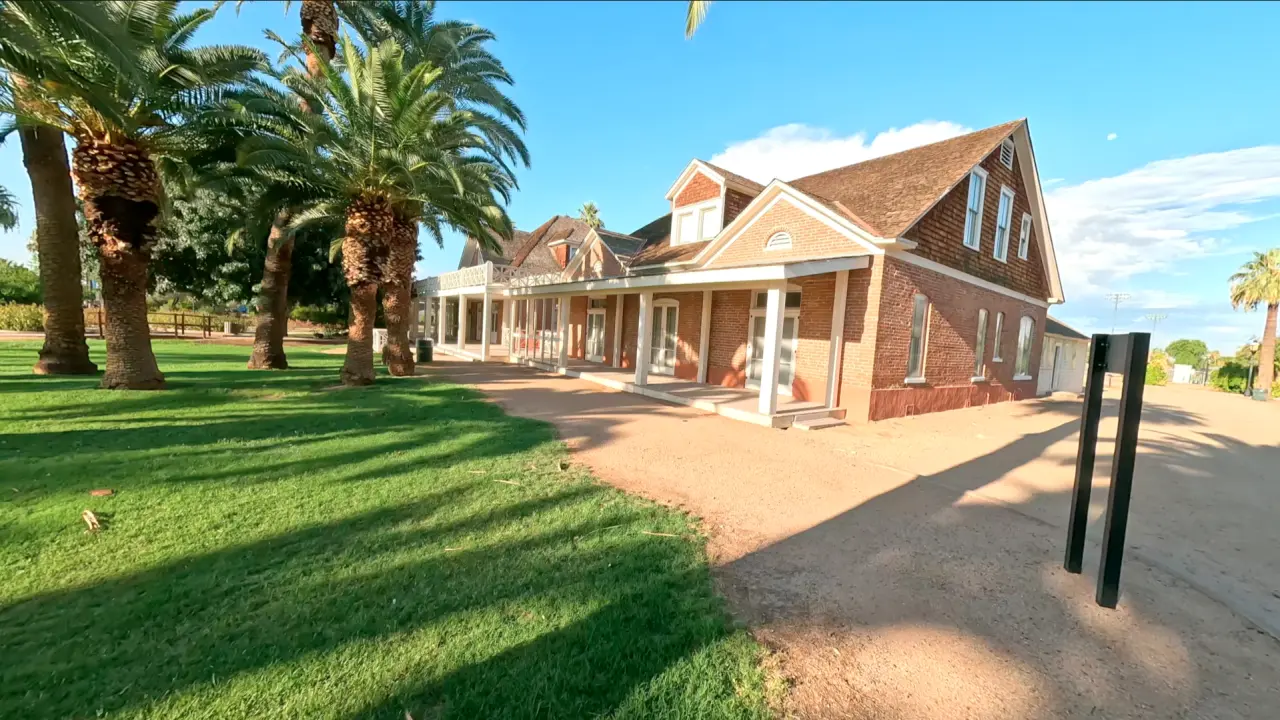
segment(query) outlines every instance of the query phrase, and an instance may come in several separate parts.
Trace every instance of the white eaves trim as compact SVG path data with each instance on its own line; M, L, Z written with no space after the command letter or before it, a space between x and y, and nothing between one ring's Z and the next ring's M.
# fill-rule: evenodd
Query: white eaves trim
M1038 299L963 272L911 253L905 252L890 251L890 256L894 258L968 283L986 290L997 293L1040 307L1048 308L1049 303L1042 299Z
M593 243L599 244L603 251L612 256L619 266L625 268L626 266L612 251L608 246L599 236L595 229L591 229L587 236L579 246L576 254L563 271L561 276L566 278L570 276L578 265L585 262L588 254L588 250L592 247Z
M664 198L671 202L699 172L706 175L722 187L722 193L727 179L718 172L712 169L700 160L694 159L688 165L668 191Z
M846 270L864 269L870 266L870 257L863 255L792 263L691 271L676 273L620 277L529 287L509 288L507 294L513 296L579 294L592 292L613 293L656 288L721 284L764 283Z
M1059 270L1046 212L1044 199L1028 130L1028 125L1024 120L1012 134L1016 147L1016 151L1029 161L1020 163L1024 184L1028 189L1028 199L1034 219L1034 228L1049 285L1049 304L1057 304L1065 301Z

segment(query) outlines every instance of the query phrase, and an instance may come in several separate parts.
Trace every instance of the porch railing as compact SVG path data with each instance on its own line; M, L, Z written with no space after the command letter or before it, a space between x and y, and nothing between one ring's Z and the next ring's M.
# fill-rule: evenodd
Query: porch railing
M467 287L497 285L526 286L530 284L545 284L559 280L559 272L535 273L523 268L500 265L495 265L491 262L486 262L480 265L472 266L426 278L415 283L415 288L419 295L434 295L444 291Z

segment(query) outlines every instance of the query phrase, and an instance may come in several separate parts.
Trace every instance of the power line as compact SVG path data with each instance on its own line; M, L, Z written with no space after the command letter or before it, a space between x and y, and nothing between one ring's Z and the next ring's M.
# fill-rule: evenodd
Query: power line
M1121 303L1133 297L1130 293L1120 292L1114 292L1105 294L1106 299L1113 301L1113 322L1111 331L1113 335L1116 330L1116 321L1118 314L1118 308Z

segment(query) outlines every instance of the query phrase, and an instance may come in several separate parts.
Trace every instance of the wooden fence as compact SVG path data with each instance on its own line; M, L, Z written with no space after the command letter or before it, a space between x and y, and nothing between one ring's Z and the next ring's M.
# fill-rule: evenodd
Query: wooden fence
M191 312L176 311L172 312L148 312L148 322L152 335L168 335L176 337L197 336L208 338L217 333L223 333L225 323L230 322L238 328L238 333L251 332L254 324L252 317L244 316L215 315ZM84 312L86 332L95 332L102 337L105 320L105 311L101 308L87 308Z

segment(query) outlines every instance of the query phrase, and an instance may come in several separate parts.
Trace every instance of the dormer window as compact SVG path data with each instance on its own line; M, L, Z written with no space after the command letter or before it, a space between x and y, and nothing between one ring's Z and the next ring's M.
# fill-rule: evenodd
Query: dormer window
M722 217L719 199L675 209L674 220L672 239L673 244L691 243L709 240L717 235L721 228Z

